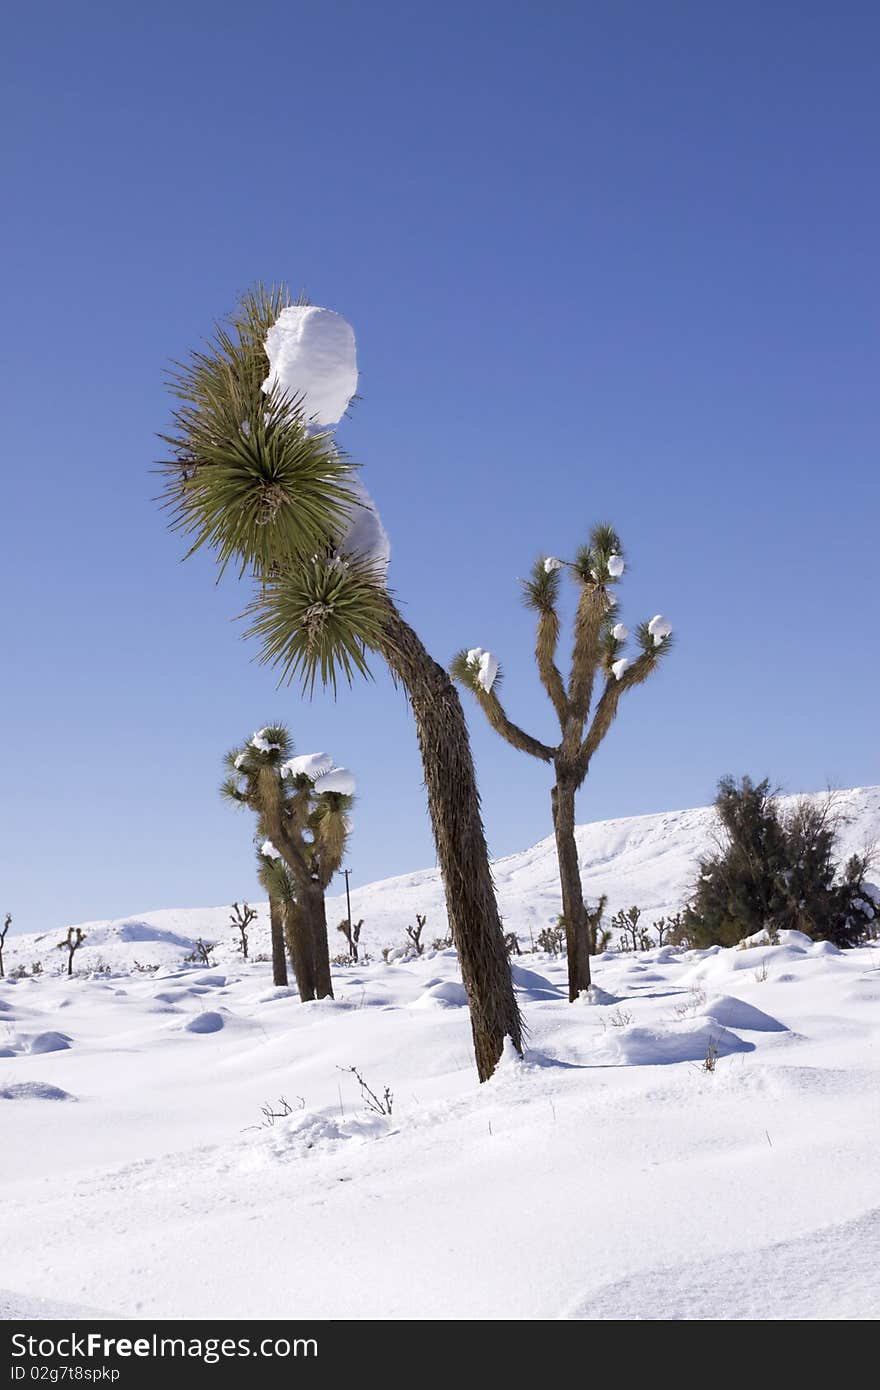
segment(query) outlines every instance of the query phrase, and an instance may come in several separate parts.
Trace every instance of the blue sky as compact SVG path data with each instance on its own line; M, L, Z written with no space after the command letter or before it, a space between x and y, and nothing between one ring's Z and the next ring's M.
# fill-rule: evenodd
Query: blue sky
M878 356L877 6L866 3L526 3L202 4L41 5L7 16L2 57L4 297L0 693L5 750L0 798L0 901L22 929L256 895L249 825L215 797L223 751L272 717L289 722L301 752L324 747L358 772L361 792L350 862L356 883L434 862L409 707L378 667L375 682L308 704L257 665L234 620L246 597L165 532L150 471L169 409L162 376L255 279L284 279L349 317L358 332L362 399L341 434L381 507L394 547L392 581L409 618L441 662L462 645L492 646L504 662L508 711L539 736L552 734L552 713L533 676L530 626L516 584L538 551L569 555L597 518L615 522L630 556L621 612L633 621L662 609L675 624L677 645L660 676L631 695L579 798L580 820L706 803L723 772L767 774L790 790L880 782L877 730ZM510 853L549 833L549 771L499 741L469 710L491 849Z

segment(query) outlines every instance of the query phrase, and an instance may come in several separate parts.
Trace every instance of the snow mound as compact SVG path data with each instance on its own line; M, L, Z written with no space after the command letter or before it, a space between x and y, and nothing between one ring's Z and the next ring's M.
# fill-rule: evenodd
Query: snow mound
M30 1082L16 1083L0 1087L0 1099L11 1100L27 1100L70 1101L76 1098L63 1089L47 1083L32 1081Z
M206 1011L196 1015L183 1026L183 1031L199 1035L219 1032L225 1027L225 1020L223 1015L215 1011Z
M606 991L595 984L591 984L589 988L580 992L579 997L579 1002L587 1006L607 1006L617 1004L621 1002L619 997Z
M654 1027L632 1026L620 1028L605 1034L597 1044L597 1052L601 1059L610 1064L623 1065L665 1065L684 1062L704 1062L711 1049L716 1057L754 1050L754 1044L744 1040L720 1024L698 1020L686 1020L680 1023Z
M32 1038L28 1049L31 1054L44 1054L64 1050L68 1050L73 1039L67 1034L54 1031L48 1031L37 1034Z
M697 1011L700 1015L705 1016L728 1028L767 1032L784 1032L788 1030L783 1023L759 1009L736 997L727 995L722 995L709 1000Z
M545 976L537 972L511 962L511 976L516 990L521 993L528 999L560 999L560 989Z
M438 1007L462 1007L467 1005L467 996L464 986L456 980L450 980L436 983L427 988L411 1006L415 1008Z
M392 1120L389 1116L365 1113L337 1117L303 1110L288 1117L261 1133L257 1141L243 1156L240 1167L246 1171L303 1159L315 1152L332 1152L344 1145L353 1144L357 1146L385 1137L392 1132Z
M284 309L268 332L264 345L271 372L262 384L265 393L276 386L294 401L302 400L305 414L317 425L333 425L341 419L357 389L358 374L355 337L352 327L340 314L319 306L294 305Z

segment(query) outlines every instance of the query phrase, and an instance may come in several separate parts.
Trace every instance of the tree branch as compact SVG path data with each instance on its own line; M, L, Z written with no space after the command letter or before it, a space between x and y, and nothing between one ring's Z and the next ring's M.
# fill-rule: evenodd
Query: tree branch
M552 761L556 750L531 736L508 718L495 691L485 692L481 687L475 686L474 693L492 727L514 747L529 754L542 761L548 762Z

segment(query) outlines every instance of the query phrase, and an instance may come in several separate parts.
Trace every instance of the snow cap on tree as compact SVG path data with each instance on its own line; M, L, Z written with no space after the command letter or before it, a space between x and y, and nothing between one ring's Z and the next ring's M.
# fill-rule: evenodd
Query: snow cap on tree
M648 632L652 636L655 646L659 646L663 641L671 635L672 629L671 625L661 614L657 614L648 622Z
M622 658L612 663L611 670L616 680L620 681L625 672L631 664L629 658Z
M349 525L339 543L339 548L345 554L356 558L375 570L383 580L390 561L391 545L374 500L356 473L347 480L347 486L354 500L347 509L350 519Z
M270 731L266 728L255 732L249 744L258 751L266 753L276 751L281 751L281 744L270 740L267 735ZM236 762L236 766L240 765Z
M290 305L282 310L267 333L264 348L272 368L261 389L267 393L276 388L301 410L313 426L330 426L340 421L356 391L358 378L355 336L351 325L335 311L313 305ZM357 558L376 570L383 580L390 560L390 542L373 499L356 473L347 478L347 488L353 499L346 506L348 521L339 538L339 552Z
M333 768L317 778L314 783L314 790L320 794L331 792L348 796L354 796L356 789L356 781L350 770L343 768Z
M467 655L467 663L476 669L476 678L477 682L487 694L490 693L498 673L499 663L494 654L479 647L468 650Z
M260 854L267 858L277 860L281 859L280 853L271 840L265 839L260 846Z
M333 769L333 757L326 753L321 752L297 756L284 763L280 769L281 773L292 777L305 776L313 781Z
M611 578L618 578L622 576L625 566L625 562L622 556L618 553L613 553L608 557L607 564L607 569L608 573Z
M543 565L545 573L550 573L559 570L563 567L563 563L564 562L555 557L551 556L544 559Z
M615 641L625 641L629 635L629 629L622 623L616 623L612 629L612 635Z
M265 394L276 386L294 402L300 404L306 417L318 425L333 425L341 419L357 389L358 374L354 331L347 320L334 311L318 306L300 304L285 307L268 331L264 344L271 371L263 384Z

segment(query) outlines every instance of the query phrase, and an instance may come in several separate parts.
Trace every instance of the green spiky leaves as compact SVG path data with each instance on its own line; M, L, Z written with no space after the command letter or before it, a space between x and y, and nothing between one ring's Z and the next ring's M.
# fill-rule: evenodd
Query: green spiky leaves
M267 332L290 299L285 291L259 288L247 294L225 324L218 325L206 348L172 371L169 386L179 403L173 414L174 432L161 436L173 455L159 466L167 481L161 498L171 517L170 526L191 538L190 553L206 545L215 552L221 573L230 562L260 575L293 559L324 550L343 527L353 496L345 484L353 468L335 446L332 434L310 432L300 403L274 389L265 395L261 388L270 368L263 346Z
M449 671L453 680L475 693L478 697L487 700L503 682L503 674L500 664L497 668L488 691L481 679L481 667L479 658L475 659L472 653L480 649L461 649L453 658L450 664Z
M546 569L546 557L542 556L535 561L529 578L521 581L524 607L541 614L555 613L555 608L559 598L561 570L557 568Z
M611 525L599 524L593 528L588 544L579 547L572 567L584 585L604 587L617 581L624 572L624 556L619 536Z
M385 608L385 592L371 567L337 559L315 558L292 568L289 572L267 579L247 611L253 621L246 635L260 639L262 661L280 668L282 682L299 681L305 693L312 693L317 680L335 692L340 675L350 684L356 674L369 675L365 649L377 646L382 637Z

